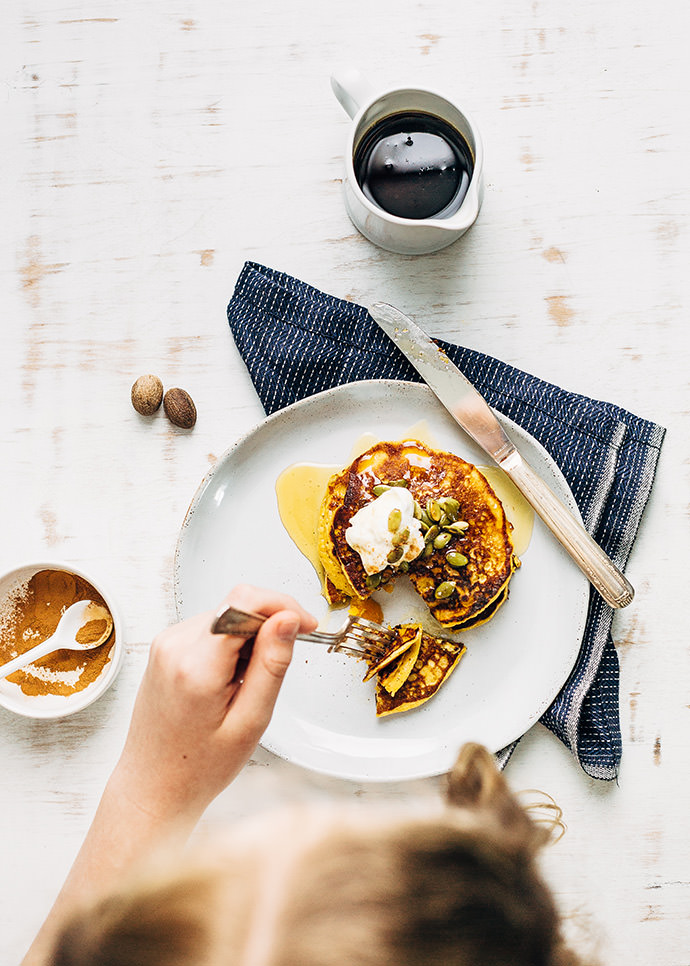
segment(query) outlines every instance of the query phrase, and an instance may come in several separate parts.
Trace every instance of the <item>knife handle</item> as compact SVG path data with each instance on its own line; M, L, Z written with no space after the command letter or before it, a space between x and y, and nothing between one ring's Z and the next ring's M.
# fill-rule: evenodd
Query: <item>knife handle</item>
M621 608L630 604L634 596L633 587L608 556L592 538L577 519L555 495L547 485L518 453L514 453L499 465L503 469L604 599L612 608Z

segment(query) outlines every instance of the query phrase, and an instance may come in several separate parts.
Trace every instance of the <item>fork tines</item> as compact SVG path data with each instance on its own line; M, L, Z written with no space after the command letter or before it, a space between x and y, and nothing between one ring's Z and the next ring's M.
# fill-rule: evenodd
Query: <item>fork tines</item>
M364 618L357 617L353 619L351 624L346 634L346 638L363 645L372 656L380 656L393 641L394 635L390 629Z

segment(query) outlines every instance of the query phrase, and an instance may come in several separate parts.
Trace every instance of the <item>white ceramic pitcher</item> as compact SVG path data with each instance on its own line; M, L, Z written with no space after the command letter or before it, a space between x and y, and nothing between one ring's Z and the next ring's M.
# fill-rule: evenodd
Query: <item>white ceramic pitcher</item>
M358 71L350 70L331 78L332 88L337 98L352 120L346 145L344 191L346 208L355 227L369 240L383 249L402 254L422 254L437 251L453 243L467 231L477 218L483 197L483 149L478 129L466 112L440 93L425 88L397 87L376 91ZM468 189L458 210L447 218L433 217L422 219L403 218L389 213L378 206L364 194L357 180L354 167L355 154L361 141L374 125L393 114L419 112L440 118L456 130L468 145L473 159L473 170Z

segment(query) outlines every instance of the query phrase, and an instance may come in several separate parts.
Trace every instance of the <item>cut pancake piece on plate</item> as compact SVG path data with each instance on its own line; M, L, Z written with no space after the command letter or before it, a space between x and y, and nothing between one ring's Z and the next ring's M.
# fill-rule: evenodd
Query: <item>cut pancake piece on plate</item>
M376 715L381 717L414 709L429 700L448 679L466 651L463 643L446 640L426 633L419 624L404 624L396 627L396 642L385 657L370 668L365 680L377 673L376 700Z
M402 656L411 650L421 638L422 628L417 624L404 624L390 629L395 632L395 638L391 645L380 659L371 662L368 670L363 679L366 682L378 674L382 673L387 669Z

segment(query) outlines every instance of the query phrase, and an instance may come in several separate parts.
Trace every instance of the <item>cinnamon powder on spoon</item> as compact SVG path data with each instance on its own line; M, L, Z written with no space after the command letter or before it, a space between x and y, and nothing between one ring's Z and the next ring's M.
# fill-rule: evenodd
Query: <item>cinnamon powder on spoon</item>
M44 641L54 633L63 614L70 605L81 600L90 600L107 608L103 598L90 583L83 578L65 571L44 570L38 572L12 592L0 605L0 665L8 661ZM17 671L5 679L18 685L24 693L31 696L46 695L59 695L68 696L85 688L99 676L109 661L115 635L114 629L105 643L90 651L58 650ZM102 621L89 621L85 626L86 635L79 640L97 639L98 634L92 624L102 624Z

